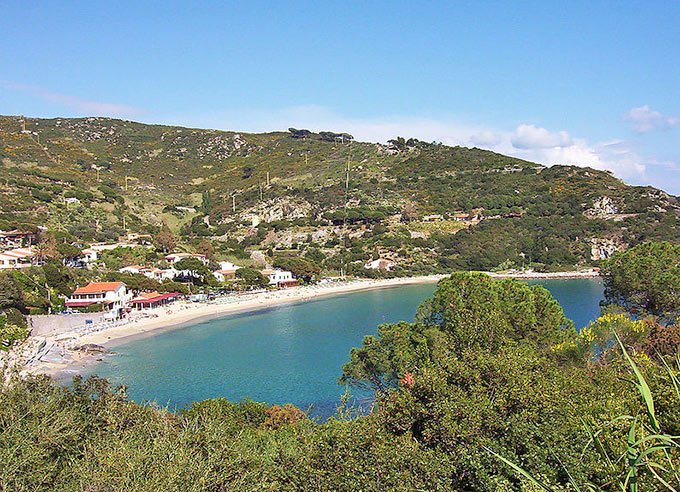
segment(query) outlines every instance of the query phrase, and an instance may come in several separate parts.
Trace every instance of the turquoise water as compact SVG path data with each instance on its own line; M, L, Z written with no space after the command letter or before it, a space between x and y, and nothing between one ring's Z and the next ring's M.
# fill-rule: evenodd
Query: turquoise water
M138 402L152 400L172 408L180 408L194 401L221 396L236 401L247 397L272 404L292 403L306 409L310 407L313 415L324 417L333 413L344 389L336 384L351 347L360 346L365 335L375 333L378 324L413 319L418 305L434 291L435 284L405 286L333 296L303 303L286 305L248 314L234 315L202 322L188 327L125 343L115 348L115 353L91 369L90 373L109 378L114 385L125 384L132 399ZM601 283L592 279L541 281L562 304L567 314L579 328L598 316L602 292Z

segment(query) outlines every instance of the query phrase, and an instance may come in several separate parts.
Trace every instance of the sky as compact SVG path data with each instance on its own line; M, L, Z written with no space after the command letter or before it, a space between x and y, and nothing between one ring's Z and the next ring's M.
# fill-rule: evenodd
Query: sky
M142 1L3 1L0 18L0 113L36 117L108 116L146 122L240 131L284 130L290 127L349 132L359 140L381 142L399 136L493 150L548 165L569 164L610 170L630 184L656 186L677 195L680 189L680 0L614 1L420 1L268 2Z

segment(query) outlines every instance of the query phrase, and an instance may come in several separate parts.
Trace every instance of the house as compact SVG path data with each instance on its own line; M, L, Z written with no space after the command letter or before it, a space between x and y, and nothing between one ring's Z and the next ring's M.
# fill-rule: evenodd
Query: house
M78 198L74 197L68 197L64 198L65 205L79 204L80 202L80 200Z
M20 248L5 251L0 254L0 270L5 269L11 269L26 268L32 266L35 254L32 248Z
M175 278L180 272L179 272L173 268L165 269L161 269L153 267L148 267L140 265L131 265L119 269L119 273L140 274L145 276L148 278L161 282L164 280L171 280Z
M165 280L172 280L180 273L173 268L164 269L154 268L150 268L143 272L142 272L146 277L161 282Z
M290 287L299 285L299 281L293 278L292 272L279 269L265 269L260 272L269 279L269 285L275 285L278 287Z
M66 306L70 308L85 308L95 304L100 304L110 311L115 312L120 315L125 304L130 300L131 296L123 282L94 282L82 287L78 287L66 302Z
M365 269L378 270L383 270L390 271L394 268L395 264L389 260L382 258L380 258L375 260L367 262L364 266Z
M153 292L143 293L131 300L129 303L132 307L139 310L159 307L173 302L181 296L179 292L165 293L161 294L155 291Z
M219 262L220 267L217 271L213 272L213 276L220 282L224 282L226 280L235 278L237 270L241 267L230 262L226 261Z
M82 261L86 264L92 263L98 260L99 259L99 255L98 251L88 248L82 250Z
M220 265L220 270L236 270L240 268L242 268L241 267L230 262L226 261L221 261L217 263Z
M174 264L184 259L192 258L196 258L203 262L204 264L208 264L208 260L205 255L198 254L184 253L173 253L165 256L165 260L170 264Z
M147 269L146 267L139 265L131 265L119 269L119 273L141 274Z
M236 274L236 269L230 269L228 270L218 270L213 272L213 276L215 277L218 282L224 282L227 280L235 278Z
M5 249L22 248L29 247L35 243L36 238L36 234L31 232L23 232L15 229L10 231L0 231L0 250Z

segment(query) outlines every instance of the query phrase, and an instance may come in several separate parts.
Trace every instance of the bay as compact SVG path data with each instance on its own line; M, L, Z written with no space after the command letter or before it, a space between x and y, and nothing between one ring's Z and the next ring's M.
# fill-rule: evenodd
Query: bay
M333 414L344 389L336 383L352 347L360 346L364 336L375 333L379 324L413 319L418 305L435 291L435 284L420 284L331 296L302 303L283 305L270 309L204 321L183 328L128 342L114 348L115 353L89 369L88 373L108 378L113 385L127 385L129 397L138 402L154 401L173 410L207 398L223 397L235 401L247 398L271 404L292 403L304 409L310 409L312 415L323 418ZM579 329L598 316L603 289L600 281L591 279L533 280L548 288Z

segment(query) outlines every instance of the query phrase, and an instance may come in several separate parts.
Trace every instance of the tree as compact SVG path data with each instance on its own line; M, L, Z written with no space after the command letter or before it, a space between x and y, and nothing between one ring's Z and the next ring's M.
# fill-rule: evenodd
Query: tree
M181 276L190 280L194 283L200 283L198 284L208 283L210 278L212 278L211 272L204 262L197 258L190 257L181 260L175 263L174 268L179 271Z
M154 238L154 246L162 252L167 253L172 252L175 248L177 244L177 240L176 238L167 225L168 224L163 223L159 232Z
M350 351L351 361L343 367L342 382L372 386L374 390L383 391L394 384L400 375L432 361L440 350L447 354L462 355L470 350L499 351L507 341L526 341L547 352L553 345L577 338L572 322L565 317L562 309L543 286L531 286L512 280L494 280L483 274L459 273L441 281L433 296L419 306L415 323L386 324L379 328L378 337L365 337L363 347Z
M401 214L401 221L407 223L419 220L419 214L416 206L413 202L409 202L404 205Z
M56 249L61 259L64 264L68 264L75 261L82 256L82 252L81 248L69 243L65 242L61 242L56 245Z
M312 135L312 132L306 129L300 129L290 128L287 130L291 133L291 137L295 139L305 139L309 136Z
M38 263L42 263L48 259L60 259L60 253L59 253L57 241L54 235L50 233L44 233L41 238L40 241L35 248L35 257Z
M503 482L502 490L513 490L502 478L506 472L482 447L490 447L536 470L547 482L565 486L569 479L559 466L554 466L552 445L559 445L563 462L573 475L588 480L608 471L593 448L583 451L584 440L581 421L604 418L610 408L619 409L626 392L614 390L618 378L605 367L595 382L581 365L562 355L561 346L577 343L577 334L557 303L545 289L515 281L496 281L485 275L461 273L441 281L433 297L420 306L415 323L403 322L379 326L378 336L366 337L361 348L351 350L349 362L343 366L341 382L376 390L381 420L391 434L408 436L428 449L455 457L454 490L494 490Z
M264 276L261 272L253 268L243 267L236 270L236 277L242 280L247 286L263 288L268 286L269 282L268 278Z
M24 340L28 336L28 332L27 328L11 323L7 316L4 314L0 314L0 351L8 351L15 343Z
M25 300L20 284L10 272L2 272L0 275L0 311L1 311L11 308L15 308L23 311L25 308Z
M61 264L54 262L48 262L42 267L47 286L56 289L58 293L64 296L68 296L72 291L75 286L68 269L64 268Z
M634 311L642 311L657 315L669 315L674 319L680 311L680 245L667 242L648 242L615 254L603 263L601 270L605 283L605 294L608 302L621 304Z
M213 205L213 201L212 196L209 190L207 190L202 192L202 202L201 209L205 214L209 214L211 210Z
M212 243L209 239L203 239L199 244L197 248L198 253L203 254L209 260L214 260L215 254L215 249Z

